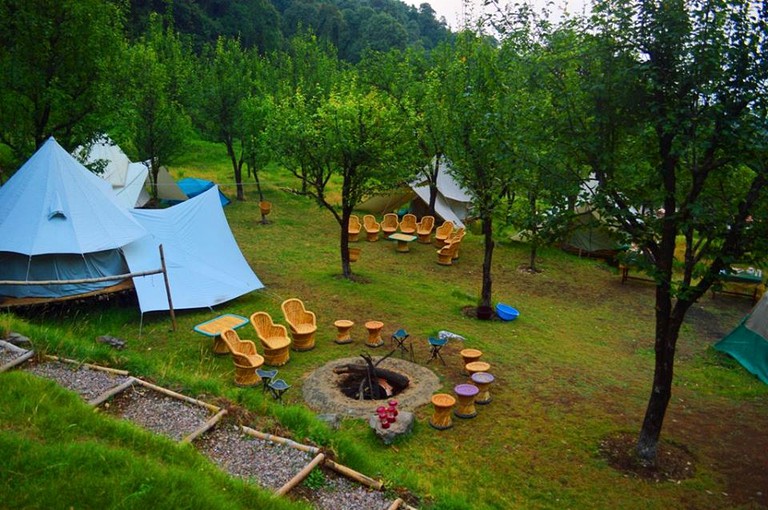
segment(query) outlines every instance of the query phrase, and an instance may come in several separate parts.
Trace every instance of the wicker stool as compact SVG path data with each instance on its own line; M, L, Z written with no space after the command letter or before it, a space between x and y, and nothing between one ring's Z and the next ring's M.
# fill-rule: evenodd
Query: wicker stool
M443 393L439 393L431 396L431 401L434 407L434 413L429 422L430 426L438 430L444 430L452 427L453 425L450 412L457 400L451 395Z
M477 412L475 408L474 400L480 391L474 384L458 384L454 389L458 399L458 405L454 411L454 415L459 418L472 418L476 416Z
M366 342L366 346L374 348L383 345L384 341L381 337L381 330L384 326L383 322L379 321L372 320L365 323L365 326L369 333L369 336Z
M337 338L334 343L341 344L347 344L352 342L350 331L354 323L353 321L341 319L334 322L334 326L338 328Z
M465 369L470 377L475 373L482 372L489 372L491 367L489 363L480 361L475 361L465 365Z
M472 382L478 387L479 392L475 399L475 403L483 405L491 402L492 398L489 391L489 386L493 383L495 378L492 374L485 372L477 372L471 375Z
M468 348L460 351L460 354L463 360L463 365L465 366L469 363L474 362L479 360L483 353L480 350Z

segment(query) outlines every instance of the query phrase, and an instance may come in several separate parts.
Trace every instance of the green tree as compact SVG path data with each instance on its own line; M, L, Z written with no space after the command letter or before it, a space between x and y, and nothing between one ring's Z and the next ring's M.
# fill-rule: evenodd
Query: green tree
M410 49L405 51L394 50L384 53L370 51L365 54L358 67L363 79L389 94L404 111L412 113L415 140L418 151L414 159L416 167L408 170L416 176L428 184L430 191L428 206L430 215L435 215L435 204L438 192L437 181L440 166L445 163L445 153L449 129L449 115L446 96L443 92L443 81L448 67L434 65L432 60L428 58L423 50ZM445 44L437 54L449 60L454 51Z
M379 92L361 87L351 73L334 88L334 92L315 110L300 91L279 104L275 111L269 139L279 162L298 178L307 182L308 193L316 199L319 205L333 214L340 227L340 248L342 275L346 278L352 278L348 249L348 225L353 209L373 186L400 179L401 169L409 166L408 160L413 153L409 120L391 99ZM328 183L335 177L341 180L341 204L335 204L327 194Z
M601 2L596 6L595 29L602 47L603 68L618 71L591 77L593 97L606 88L642 91L621 105L640 125L634 136L620 138L609 154L593 161L604 211L641 247L656 282L655 309L655 363L652 387L637 446L638 457L646 463L654 463L665 414L671 398L676 344L687 312L721 277L721 273L736 261L758 261L766 255L766 220L768 169L764 163L766 156L766 103L765 86L768 81L766 54L766 6L726 0L714 2L687 2L653 1L628 4ZM615 111L594 103L590 114L608 126ZM686 247L680 271L675 271L675 247L682 237ZM623 156L636 145L645 148L644 157L629 163ZM657 214L640 216L641 207L658 209Z
M512 69L505 69L500 65L499 52L488 41L468 32L463 32L459 37L456 53L445 74L444 92L449 100L448 107L451 130L448 138L446 153L451 163L452 172L459 182L473 197L474 214L481 220L484 239L484 255L482 271L482 285L479 306L487 309L491 307L492 289L492 260L494 247L493 224L496 211L503 199L514 168L514 147L509 144L507 138L514 123L514 113L505 102L514 91L516 78Z
M196 114L196 123L208 137L216 141L224 143L232 165L238 200L245 200L242 178L242 171L246 156L246 142L250 135L244 115L245 104L252 95L261 93L257 86L266 65L265 61L253 52L244 51L237 40L220 38L214 47L208 47L200 62L197 73L198 79L198 110Z
M191 131L191 122L182 105L183 92L180 84L188 82L191 77L191 62L176 34L170 29L164 31L160 23L153 23L147 38L130 47L128 72L124 82L130 85L127 93L128 115L122 121L130 132L139 160L149 161L153 199L158 198L157 177L160 167L168 163L183 150L185 140Z
M95 0L64 0L56 2L37 0L7 0L0 3L0 91L0 140L11 148L17 158L24 158L51 136L70 149L87 141L98 131L102 131L116 108L114 89L120 86L113 71L119 67L123 50L123 14L118 3Z

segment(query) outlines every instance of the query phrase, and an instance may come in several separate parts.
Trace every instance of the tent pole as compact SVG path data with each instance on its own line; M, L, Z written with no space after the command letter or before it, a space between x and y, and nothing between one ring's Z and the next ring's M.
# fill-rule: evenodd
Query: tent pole
M165 260L164 255L163 246L161 243L159 246L161 264L168 301L169 306L169 310L172 322L172 329L175 333L176 329L176 323L175 314L173 306L169 282Z

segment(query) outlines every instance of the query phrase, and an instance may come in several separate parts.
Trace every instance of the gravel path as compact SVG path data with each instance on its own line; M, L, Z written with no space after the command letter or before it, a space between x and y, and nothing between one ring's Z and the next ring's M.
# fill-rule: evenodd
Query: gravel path
M109 412L131 421L153 432L165 435L176 440L181 440L204 425L211 414L208 409L171 397L154 390L139 385L135 385L120 393L108 407Z
M113 374L79 365L54 361L27 364L23 369L41 377L52 379L64 387L80 394L85 400L90 401L112 388L128 380L127 376Z
M295 448L257 438L243 432L235 425L222 423L197 438L193 444L223 470L234 476L243 478L271 490L279 489L312 460L313 455ZM211 414L208 409L164 394L136 383L101 406L105 411L131 421L149 430L180 441L204 424ZM300 485L287 495L292 498L305 500L320 510L385 510L395 500L381 491L372 490L327 469L316 468L311 475L313 483ZM57 381L60 385L78 393L86 400L91 400L125 381L129 377L112 374L84 366L55 361L26 364L23 368L36 375ZM19 355L0 348L0 364L13 359Z
M10 362L24 354L24 352L20 352L11 348L7 348L2 344L0 344L0 367L6 364L6 363Z
M312 455L294 448L259 439L243 433L234 425L222 425L204 435L194 444L198 449L231 475L251 480L267 488L276 489L280 488L312 460Z

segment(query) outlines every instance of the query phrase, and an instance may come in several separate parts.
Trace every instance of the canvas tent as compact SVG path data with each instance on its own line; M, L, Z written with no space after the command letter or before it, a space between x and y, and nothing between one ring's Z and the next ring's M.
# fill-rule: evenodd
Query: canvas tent
M147 271L160 266L158 246L162 243L166 260L174 309L209 307L264 287L243 256L231 232L219 200L219 189L215 186L207 191L185 202L166 209L135 209L131 214L152 234L125 247L124 252L131 271L137 272ZM168 310L167 296L154 290L164 288L163 275L154 275L134 280L142 312Z
M120 251L122 247L146 235L146 231L117 201L109 183L89 171L64 150L54 139L50 138L0 189L0 280L25 281L37 281L100 277L127 273L127 267ZM0 285L0 295L16 297L43 297L52 298L88 292L114 285L117 281L84 284L40 286Z
M191 198L195 197L216 186L212 181L198 178L184 178L178 181L178 185L187 197ZM218 194L222 206L226 206L231 202L219 189Z
M560 245L563 250L583 255L601 257L614 257L622 247L621 240L616 232L609 228L596 212L587 205L579 205L575 211L566 234L562 240Z
M99 175L111 184L118 201L127 208L141 207L147 204L151 198L148 192L151 186L149 171L149 162L131 162L127 156L118 145L107 136L102 135L86 148L80 146L73 152L76 156L87 164L103 161L106 165L103 173ZM187 196L172 178L165 167L160 167L157 179L158 199L176 202L186 200Z
M100 278L160 268L158 244L163 243L174 309L209 307L234 298L263 286L243 258L228 226L215 190L177 206L163 210L127 210L118 203L107 182L86 169L51 138L0 189L0 281L30 281ZM117 280L105 282L58 285L0 285L0 304L8 298L38 298L57 299L80 295L115 285ZM133 278L142 312L170 309L162 276Z
M419 217L428 214L428 207L430 196L429 186L425 179L420 178L413 181L406 187L387 193L377 195L369 198L357 206L358 210L366 211L378 214L394 211L410 201L410 210ZM441 220L449 220L459 227L463 227L469 213L472 199L468 192L461 187L450 174L449 167L445 162L439 166L437 182L437 194L435 204L435 213Z
M752 310L740 323L736 328L717 343L714 348L733 357L751 373L755 375L762 381L768 385L768 294L766 292Z

